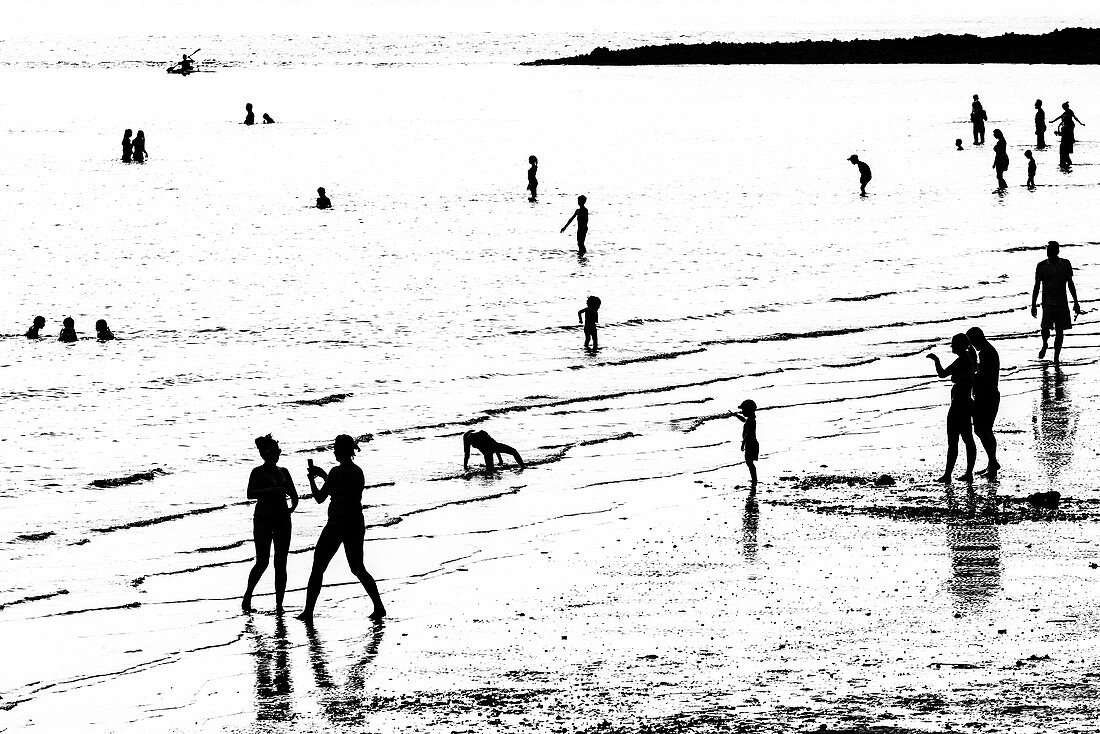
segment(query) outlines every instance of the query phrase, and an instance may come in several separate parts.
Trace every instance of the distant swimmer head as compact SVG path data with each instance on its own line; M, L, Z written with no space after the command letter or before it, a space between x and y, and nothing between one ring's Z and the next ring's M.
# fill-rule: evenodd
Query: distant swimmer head
M322 197L326 195L326 191L324 187L319 187L317 190L318 195Z
M267 113L265 112L262 117L263 122L267 124L270 124L275 122L271 116Z
M75 327L75 320L71 317L66 317L63 321L63 327L70 329Z
M100 319L95 322L95 327L97 331L104 331L108 329L107 323L104 319Z
M578 203L581 207L585 205L587 201L587 197L583 195L579 196L578 197Z
M951 351L960 355L966 352L970 348L971 344L966 335L962 333L958 333L952 337L951 344Z
M963 150L962 142L962 138L957 138L955 142L957 150Z
M747 399L738 404L738 409L749 413L753 413L757 411L757 404L751 399Z
M358 444L354 438L346 434L339 434L334 441L334 453L339 461L343 457L351 459L359 449Z
M272 458L277 459L281 452L279 444L270 433L256 438L254 442L261 456L265 459Z
M536 156L532 155L530 156L529 157L529 163L533 165L537 165L538 161Z
M37 328L41 328L45 326L46 321L44 317L40 316L36 316L33 321L33 325Z
M1046 248L1046 251L1049 257L1057 257L1060 247L1058 241L1049 241Z

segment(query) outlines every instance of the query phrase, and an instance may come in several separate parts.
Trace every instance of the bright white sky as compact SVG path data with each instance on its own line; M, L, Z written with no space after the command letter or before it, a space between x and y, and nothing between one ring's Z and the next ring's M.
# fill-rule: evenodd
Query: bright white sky
M73 34L152 35L294 32L340 33L505 31L510 32L582 31L587 32L718 31L868 27L935 27L951 31L961 23L986 22L990 35L1005 30L1034 28L1038 19L1048 28L1070 25L1100 25L1100 3L1095 0L1063 0L1048 3L1030 0L757 0L2 0L5 19L0 36Z

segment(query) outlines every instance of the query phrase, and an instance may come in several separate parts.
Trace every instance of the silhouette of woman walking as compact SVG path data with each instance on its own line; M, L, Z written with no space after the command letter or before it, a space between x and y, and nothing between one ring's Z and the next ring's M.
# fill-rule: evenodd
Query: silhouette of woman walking
M131 138L133 133L131 129L125 129L122 141L122 156L121 160L128 163L132 161L133 145Z
M1000 129L994 129L992 134L997 141L994 146L994 160L993 167L996 173L999 191L1007 188L1007 184L1004 178L1004 173L1009 166L1009 160L1007 152L1007 143Z
M938 376L942 378L950 376L952 381L951 400L946 423L948 439L948 447L945 472L936 482L951 483L951 475L958 456L958 441L961 437L966 448L967 460L967 472L958 478L962 481L972 481L974 464L976 459L976 449L972 429L973 404L972 393L975 378L976 362L970 342L966 335L959 333L952 338L951 349L957 358L947 368L943 367L937 355L929 353L928 358L933 360Z
M287 579L287 560L291 536L291 514L297 506L299 498L288 470L277 465L281 452L278 442L268 434L255 439L255 444L264 463L251 471L246 492L248 499L256 499L253 526L253 537L256 549L256 561L248 576L247 586L242 602L242 611L250 614L252 594L269 563L272 544L275 551L275 579L276 611L282 613ZM284 498L290 498L289 508Z
M353 462L354 453L359 450L356 441L349 435L342 434L336 437L334 444L334 455L339 464L327 473L310 462L309 473L312 497L319 503L331 498L328 510L328 520L319 537L315 549L312 570L308 581L306 605L298 619L308 622L312 621L315 606L321 590L325 570L338 549L342 544L351 571L358 578L374 605L370 619L382 619L386 614L375 580L366 570L363 563L363 547L365 524L361 506L365 480L362 469ZM326 481L319 490L314 481L318 476Z
M133 140L133 162L139 163L143 163L147 155L144 132L139 129Z

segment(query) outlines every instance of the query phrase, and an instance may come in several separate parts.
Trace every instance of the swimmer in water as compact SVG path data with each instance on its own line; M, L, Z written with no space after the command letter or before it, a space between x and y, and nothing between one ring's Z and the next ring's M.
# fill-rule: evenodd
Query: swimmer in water
M275 123L274 119L267 113L262 114L262 120L263 124L271 124Z
M66 317L63 321L63 328L60 333L58 341L65 342L74 342L78 341L78 337L75 331L75 323L73 317Z
M262 465L254 468L250 475L246 492L247 498L257 500L253 522L253 536L256 552L256 561L248 576L246 591L242 600L242 612L252 613L251 601L253 593L259 581L269 564L272 545L274 549L276 612L282 613L287 579L287 561L291 537L291 514L298 505L299 498L288 470L277 465L282 452L277 441L268 434L255 439L255 444L263 461Z
M40 339L40 331L45 325L46 321L44 317L40 316L34 317L32 325L25 334L26 339Z
M246 103L245 107L246 111L246 116L243 124L248 125L253 125L255 122L255 116L252 107L252 103Z
M96 321L95 327L97 334L97 339L100 341L104 341L115 340L115 337L109 328L106 321L103 318Z
M961 151L964 150L961 137L955 141L957 151Z
M317 190L318 197L316 201L316 208L321 209L326 209L331 208L332 205L330 199L326 196L326 191L324 187L319 187Z
M365 479L362 469L352 461L359 448L355 440L348 434L335 437L334 454L339 465L326 472L315 465L309 468L312 496L319 504L331 497L328 512L328 520L319 537L315 548L312 568L308 583L306 605L298 619L311 623L323 582L323 575L335 553L343 545L349 568L359 580L374 605L370 618L376 621L387 615L375 581L363 565L363 545L365 533L365 523L362 511L362 496L365 486ZM315 477L326 480L318 490L314 483Z
M483 454L486 474L494 472L494 453L498 462L503 466L503 461L500 453L508 453L514 458L521 469L525 468L525 464L519 454L514 448L496 441L484 430L479 431L471 430L463 434L464 456L464 470L468 470L468 465L471 446Z
M565 225L561 229L562 234L575 218L577 222L577 233L578 255L586 255L585 241L588 227L588 219L589 213L586 207L587 196L582 195L578 197L578 207Z

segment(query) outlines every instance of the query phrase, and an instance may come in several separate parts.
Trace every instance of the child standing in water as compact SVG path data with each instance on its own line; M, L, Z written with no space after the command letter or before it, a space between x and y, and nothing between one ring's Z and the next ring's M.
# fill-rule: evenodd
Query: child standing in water
M32 326L28 330L24 336L28 339L40 339L40 330L45 326L46 320L41 316L36 316L33 320Z
M252 613L251 601L254 590L269 564L272 545L275 552L275 578L276 612L282 613L287 579L287 560L291 538L291 515L300 500L288 470L277 465L281 452L278 442L268 434L254 440L264 464L253 469L250 475L246 492L248 499L256 499L253 527L253 537L256 549L256 561L248 576L246 591L242 600L242 612Z
M759 445L756 432L756 417L757 405L752 399L746 399L738 407L738 411L734 412L733 416L744 423L741 448L744 452L745 461L750 473L751 483L754 487L757 483L757 475L755 464L759 457Z
M527 188L530 193L529 201L535 201L537 196L537 186L538 188L537 173L538 161L536 156L532 155L529 158L530 167L528 171L528 184Z
M253 111L253 107L251 103L246 103L245 107L246 111L246 116L243 124L248 125L253 125L255 122L255 116Z
M332 207L331 202L327 195L324 187L319 187L317 190L318 196L316 203L316 208L321 209L327 209Z
M577 232L578 254L583 255L586 253L585 242L588 226L588 211L586 207L587 196L582 195L578 197L578 208L562 228L560 232L564 232L572 222L576 218L578 227Z
M592 349L598 349L598 338L597 334L598 314L598 310L601 305L601 301L598 297L592 296L587 297L587 307L578 311L578 316L579 322L584 324L584 330L585 338L584 347L588 348L591 340Z
M74 342L78 341L78 337L75 331L75 323L73 317L66 317L63 321L63 327L58 340L62 342Z
M1035 189L1035 182L1034 180L1037 166L1035 160L1034 160L1032 151L1030 149L1025 151L1024 155L1028 160L1028 167L1027 169L1028 173L1026 186L1030 189Z

